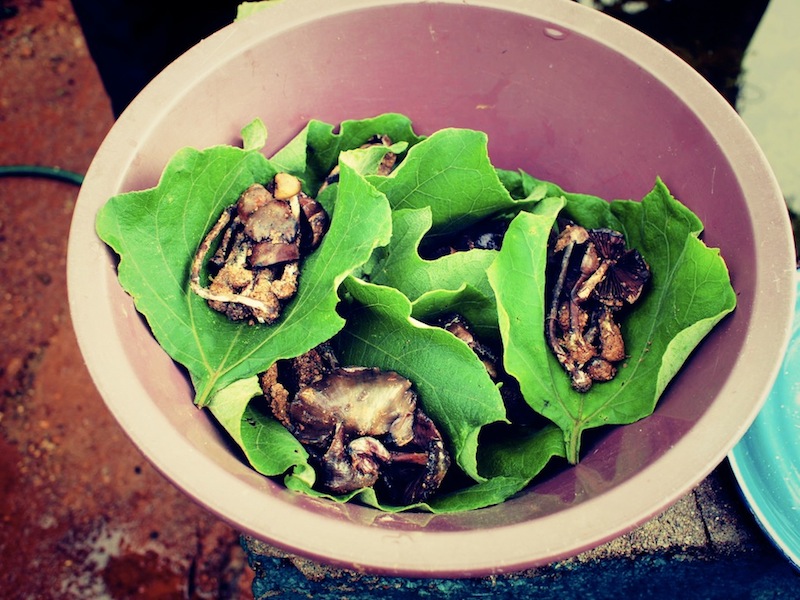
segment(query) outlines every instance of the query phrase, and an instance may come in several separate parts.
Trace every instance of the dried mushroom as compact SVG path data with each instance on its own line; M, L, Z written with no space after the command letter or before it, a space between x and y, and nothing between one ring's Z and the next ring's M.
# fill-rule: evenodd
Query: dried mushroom
M482 362L488 373L491 378L496 381L500 376L502 369L501 362L496 351L488 345L477 338L467 320L461 314L453 313L441 318L437 324L465 343L478 357Z
M516 424L525 425L540 423L541 419L530 407L523 397L517 380L505 371L502 359L502 348L490 344L478 338L469 323L463 316L457 313L452 313L439 318L435 324L446 330L465 343L473 351L483 364L489 376L498 386L509 419Z
M568 221L555 237L551 247L548 290L549 307L545 326L547 342L562 366L571 378L573 388L581 392L587 392L595 381L609 381L616 375L618 363L625 358L625 345L615 314L621 309L637 301L650 277L649 267L637 250L627 249L624 235L610 229L587 229Z
M403 505L423 501L438 489L450 465L450 458L438 429L419 407L410 381L396 373L361 367L341 367L329 346L322 345L299 357L278 362L260 376L260 383L275 418L295 436L309 452L311 462L319 476L319 487L326 492L343 494L371 486L383 501Z
M225 314L229 319L271 324L278 319L284 306L297 292L300 261L317 247L327 230L329 222L328 215L319 203L302 192L300 180L287 173L278 173L266 186L255 182L241 194L236 203L225 210L201 243L193 259L190 276L190 285L193 291L205 299L210 307ZM217 249L208 261L210 284L206 289L200 285L200 271L211 249L218 242Z

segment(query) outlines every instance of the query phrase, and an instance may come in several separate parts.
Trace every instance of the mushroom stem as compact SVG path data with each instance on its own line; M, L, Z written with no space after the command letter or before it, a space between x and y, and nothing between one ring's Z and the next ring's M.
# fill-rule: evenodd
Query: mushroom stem
M588 299L599 283L604 279L609 268L609 260L603 260L597 268L588 277L582 274L581 280L576 285L573 291L572 295L578 302L582 302Z
M562 258L560 271L554 286L549 311L547 318L547 335L548 341L552 349L558 354L558 349L560 346L557 342L557 338L555 328L559 304L559 299L562 293L571 256L575 243L576 242L572 241L564 248L564 254Z
M267 306L261 301L239 294L215 294L200 284L200 271L213 243L222 233L230 222L235 209L235 205L224 210L215 224L205 236L194 255L190 271L189 284L192 291L205 300L229 303L234 302L259 310L267 310Z
M391 452L391 461L397 463L410 463L420 465L425 465L428 463L429 457L427 453L423 452L416 452L412 453L408 452L395 452Z
M233 212L233 207L229 207L223 211L216 223L206 235L199 246L193 258L190 273L189 283L193 291L201 295L200 290L204 289L200 284L200 271L211 246L216 238L220 236L229 223Z

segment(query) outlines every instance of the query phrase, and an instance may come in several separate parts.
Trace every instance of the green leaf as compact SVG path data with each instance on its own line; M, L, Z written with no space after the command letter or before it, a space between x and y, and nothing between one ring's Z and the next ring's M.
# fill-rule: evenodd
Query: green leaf
M267 476L276 476L286 473L303 481L310 487L315 483L315 472L308 462L308 453L292 434L273 418L271 414L254 400L263 394L258 382L258 378L254 376L237 381L216 393L208 405L209 410L242 449L248 460L255 470Z
M438 495L425 502L402 506L390 505L380 502L374 490L367 488L343 495L331 495L312 488L302 477L291 474L286 477L285 482L288 488L294 491L340 503L354 501L390 513L398 513L408 511L420 511L443 514L475 510L501 503L520 491L527 485L529 480L511 477L499 477L476 483L459 490Z
M266 127L261 119L255 119L242 129L242 138L244 150L260 150L266 144L267 138L267 131Z
M499 179L509 192L514 199L525 199L533 201L537 201L547 197L556 197L564 195L564 191L559 188L555 184L537 179L524 171L520 170L513 171L497 168L496 171Z
M276 4L283 0L261 0L257 1L249 1L240 3L237 7L237 13L234 21L240 21L258 12Z
M287 171L299 177L306 184L304 188L309 195L315 196L323 182L339 161L341 153L359 148L371 138L377 135L387 135L394 144L402 142L411 147L425 138L414 133L410 120L406 117L395 113L388 113L365 119L343 121L336 133L333 125L316 120L309 121L305 128L288 144L271 157L276 163L287 166Z
M382 145L343 151L339 156L339 162L345 162L354 170L360 174L365 175L371 175L376 173L380 165L387 153L402 154L408 147L408 142L398 142L386 147Z
M340 190L342 196L322 244L302 265L298 293L285 309L280 321L270 326L238 324L210 309L202 299L189 291L188 280L190 264L196 248L224 208L235 202L239 194L255 181L267 182L277 170L259 153L221 145L204 151L183 149L168 164L157 188L114 196L99 212L96 224L99 236L120 255L118 275L123 288L133 297L138 311L145 316L155 337L169 355L188 369L196 392L196 403L203 407L214 393L235 381L267 369L275 360L296 356L332 337L345 323L336 312L338 286L344 278L368 259L375 247L388 242L391 224L387 199L358 175L351 176L349 168L343 166Z
M477 472L477 450L479 433L486 424L505 420L505 409L498 390L489 377L484 366L468 346L443 329L426 325L411 318L411 303L403 294L392 288L375 285L351 277L344 283L348 293L354 301L347 314L347 324L338 338L337 349L343 364L376 367L397 372L414 383L423 410L439 427L457 463L468 476L478 481L483 479Z
M314 196L312 189L316 190L319 184L318 182L308 181L307 164L307 146L308 124L297 135L278 151L270 157L270 161L278 170L289 173L299 178L303 183L303 190L309 195Z
M486 134L472 130L458 129L444 129L436 132L423 141L410 148L403 162L387 177L374 176L369 179L377 188L385 193L393 210L410 208L415 209L430 207L432 220L431 231L434 236L458 231L489 216L505 210L518 208L518 204L503 185L489 159Z
M464 284L460 288L453 290L434 290L424 293L412 303L412 316L416 319L429 323L435 323L438 319L451 317L455 313L459 314L464 317L469 324L472 331L480 340L487 343L499 341L499 332L497 318L497 307L493 296L488 296L482 291L468 284Z
M422 510L439 514L477 509L500 503L521 490L544 468L551 458L564 456L563 436L557 427L551 426L533 431L500 423L491 426L491 439L482 441L478 457L479 470L484 480L464 488L437 496L424 503L405 506L394 506L381 503L372 489L359 490L343 495L333 495L313 489L315 474L308 462L308 454L299 442L264 409L259 408L258 399L262 393L255 376L234 383L217 393L207 407L242 449L254 469L267 476L285 475L284 481L288 488L309 495L342 503L357 499L363 503L388 512Z
M545 216L521 214L512 223L497 261L489 270L489 277L497 296L507 370L517 378L527 402L538 412L558 424L564 433L568 459L574 463L579 457L581 434L587 429L604 425L631 423L652 413L659 397L693 350L716 323L735 308L736 300L727 269L717 250L708 248L697 238L702 228L696 216L674 199L660 180L642 202L622 201L607 202L591 196L567 194L565 213L587 227L611 227L624 233L630 246L638 250L652 268L652 279L644 295L621 323L628 358L613 381L593 386L588 393L582 394L571 389L568 378L548 348L544 334L544 250L548 224L555 216L552 211Z
M423 320L427 317L459 311L480 335L495 337L497 325L496 309L494 294L486 276L486 270L496 257L496 250L473 250L451 254L432 260L422 259L419 253L419 246L423 237L431 228L432 220L430 206L419 209L403 209L394 211L392 217L392 238L387 246L376 249L370 262L369 280L376 284L393 287L401 292L414 303L414 316Z
M485 438L481 440L481 446L479 454L479 472L487 478L505 477L523 480L527 484L555 457L566 458L566 451L563 433L557 425L548 425L541 428L533 428L504 424L500 424L488 430Z

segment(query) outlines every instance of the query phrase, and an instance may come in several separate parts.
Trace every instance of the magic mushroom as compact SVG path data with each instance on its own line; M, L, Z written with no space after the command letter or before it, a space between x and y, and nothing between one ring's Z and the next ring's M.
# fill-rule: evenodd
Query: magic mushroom
M324 492L343 494L366 488L374 488L384 502L406 505L426 500L438 489L450 465L450 458L439 430L418 404L411 381L394 372L364 367L342 367L328 345L324 344L298 357L276 363L260 376L260 385L275 417L307 449L318 476L318 485Z
M607 228L589 229L568 221L556 236L552 246L548 291L549 303L545 326L546 339L555 356L570 377L573 388L580 392L587 392L595 382L609 381L616 375L618 363L625 358L625 346L620 327L615 318L617 312L637 301L650 277L650 268L636 249L628 249L622 233Z
M302 192L300 180L288 173L277 173L266 186L255 182L241 194L235 204L225 209L201 243L193 259L190 274L190 287L197 294L206 300L211 308L225 314L229 319L272 324L279 318L283 307L297 292L300 261L318 246L327 230L329 222L328 214L317 201ZM200 282L201 270L213 245L218 244L207 264L210 275L210 285L204 288Z

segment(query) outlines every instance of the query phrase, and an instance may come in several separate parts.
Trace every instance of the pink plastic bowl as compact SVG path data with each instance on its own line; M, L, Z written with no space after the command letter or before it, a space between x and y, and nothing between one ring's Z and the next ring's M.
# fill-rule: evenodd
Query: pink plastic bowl
M693 70L659 45L624 24L568 0L449 0L433 2L363 0L289 0L214 34L173 63L140 94L113 127L90 168L77 203L69 242L68 265L70 305L80 346L93 379L112 413L142 452L186 494L242 531L282 548L325 562L377 573L413 576L475 576L521 569L573 555L617 536L660 512L702 480L744 434L769 391L785 348L794 304L794 250L782 196L761 151L733 109ZM654 415L638 423L610 430L590 445L580 465L540 483L500 506L456 515L386 514L356 505L340 506L294 494L245 465L206 413L193 407L190 384L157 344L116 280L114 257L94 233L95 212L112 194L154 186L170 156L180 147L238 143L240 127L259 116L269 128L267 155L285 143L312 117L333 123L388 112L407 113L422 134L450 125L487 131L493 163L502 168L521 168L570 189L612 198L642 198L658 176L705 222L707 245L719 247L729 266L739 302L737 310L708 337L664 395Z

